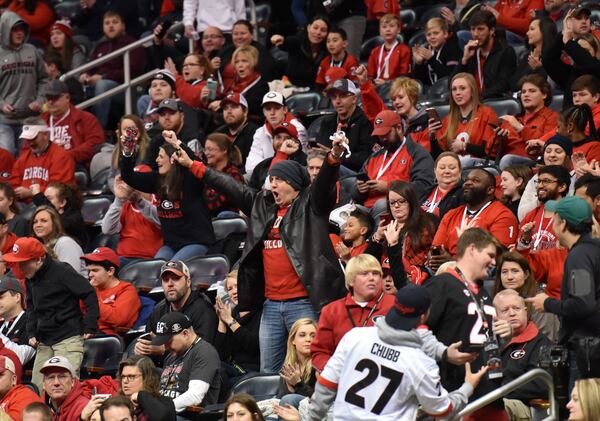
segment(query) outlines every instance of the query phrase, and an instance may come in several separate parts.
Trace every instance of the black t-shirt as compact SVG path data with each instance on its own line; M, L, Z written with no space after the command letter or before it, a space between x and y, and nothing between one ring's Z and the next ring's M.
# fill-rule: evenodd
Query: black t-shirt
M200 405L205 406L217 402L220 389L220 379L219 374L220 360L217 352L214 347L204 340L199 338L186 353L180 356L171 353L165 360L164 369L161 376L160 383L160 391L163 396L173 399L186 392L190 381L195 380L200 380L209 384L210 386Z

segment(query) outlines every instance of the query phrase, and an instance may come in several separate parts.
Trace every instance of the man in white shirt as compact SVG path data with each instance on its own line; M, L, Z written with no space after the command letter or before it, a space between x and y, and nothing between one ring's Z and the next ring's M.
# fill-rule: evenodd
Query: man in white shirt
M246 17L244 0L220 0L216 1L204 0L184 0L183 7L183 22L185 26L185 36L190 38L194 30L194 19L196 22L196 31L202 33L207 28L211 26L217 27L224 32L231 33L233 26L235 22Z
M373 327L355 328L345 335L319 377L311 400L309 414L310 420L322 420L335 399L333 414L335 420L414 420L419 406L427 413L436 418L450 418L458 413L465 405L482 377L488 371L486 367L473 374L468 363L466 367L465 383L456 391L449 393L441 386L438 364L421 350L422 340L416 328L427 320L431 301L428 290L421 286L409 284L398 291L394 305L384 318L378 319Z

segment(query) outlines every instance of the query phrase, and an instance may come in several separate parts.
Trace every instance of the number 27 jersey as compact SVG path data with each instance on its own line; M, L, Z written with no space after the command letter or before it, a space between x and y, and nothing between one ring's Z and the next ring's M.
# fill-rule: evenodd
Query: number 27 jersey
M354 328L343 337L318 379L319 383L330 389L337 389L334 411L334 420L414 420L419 403L430 415L443 416L450 412L452 405L447 393L440 382L438 365L418 347L418 342L412 342L416 346L404 345L392 345L382 341L378 335L378 327Z

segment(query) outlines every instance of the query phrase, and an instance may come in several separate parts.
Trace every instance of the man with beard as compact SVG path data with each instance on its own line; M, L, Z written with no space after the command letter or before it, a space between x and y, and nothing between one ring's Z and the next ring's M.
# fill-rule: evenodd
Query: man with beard
M519 246L525 248L529 248L533 251L552 248L556 247L557 238L552 228L553 214L545 210L545 203L549 200L559 200L568 193L571 180L569 172L565 167L557 165L550 165L541 168L538 174L538 178L536 186L537 196L540 203L537 207L528 213L521 221L520 228L523 233L519 240Z
M207 297L201 291L192 289L191 275L189 269L183 261L168 261L162 266L160 277L165 296L165 298L156 305L146 324L146 332L155 335L154 329L162 316L170 312L178 311L189 317L196 332L205 340L213 344L217 326L217 317ZM151 345L151 339L139 337L135 346L135 354L161 357L166 354L164 345Z
M242 156L242 162L244 166L252 145L254 135L258 128L256 124L248 120L248 104L243 94L231 92L221 101L221 106L223 113L223 119L225 124L215 130L216 132L226 134L232 143L239 148Z
M404 135L403 123L400 116L392 110L384 110L377 115L374 121L374 129L371 134L378 137L380 143L383 147L371 155L364 165L361 171L367 174L369 180L363 181L357 177L357 190L366 207L371 208L371 214L375 216L388 210L387 194L390 181L398 180L410 182L419 198L433 186L435 177L433 169L435 165L430 154L420 145L412 141L410 137Z
M558 32L562 32L563 20L569 8L569 3L565 0L544 0L544 12L538 12L541 16L550 18L551 20L555 22Z
M164 141L162 133L165 129L174 131L179 139L195 152L199 152L201 148L201 141L198 137L198 130L196 130L185 122L182 103L178 100L173 98L168 98L161 101L156 110L159 116L159 127L154 136L152 137L145 157L143 163L149 166L154 170L158 169L156 161L160 148Z
M500 243L506 247L516 242L518 231L518 222L511 210L495 199L496 180L492 174L481 168L477 168L470 171L463 185L463 189L465 204L447 212L441 221L432 244L432 249L439 249L440 255L431 255L428 266L435 271L443 263L453 258L457 253L457 247L458 239L465 230L472 227L479 227L489 231Z
M462 342L461 351L474 353L474 360L471 364L475 372L486 364L485 353L481 352L485 342L492 334L493 318L497 315L491 299L481 282L488 277L488 273L495 265L497 250L497 241L483 228L468 228L460 236L456 245L456 267L449 269L444 273L426 280L423 285L429 290L431 298L430 315L425 323L438 340L447 346L458 341ZM465 374L464 367L441 363L440 372L443 387L448 390L454 390L462 385ZM504 412L501 400L481 409L472 415L470 419L503 420ZM473 397L475 399L500 386L500 381L494 382L486 375L474 392Z
M496 27L496 19L493 14L487 11L480 10L473 13L469 23L472 39L465 44L463 56L453 74L467 72L473 74L478 83L482 98L499 98L510 91L510 80L516 69L516 56L514 50L499 39L495 37Z

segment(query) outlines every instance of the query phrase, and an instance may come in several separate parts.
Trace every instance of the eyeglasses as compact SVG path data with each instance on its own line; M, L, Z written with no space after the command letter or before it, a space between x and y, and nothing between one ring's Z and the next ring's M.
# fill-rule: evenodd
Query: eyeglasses
M512 306L500 310L497 312L504 315L507 314L512 311L517 312L518 312L522 311L526 309L526 307L516 306Z
M44 375L43 379L44 381L53 382L57 380L60 382L64 382L71 378L70 374L65 373L63 374Z
M399 207L408 203L406 199L399 199L397 200L390 200L389 202L389 206L392 207Z
M131 375L121 375L121 380L124 381L130 382L135 381L138 377L142 377L142 374L133 374Z
M186 68L184 67L189 67L198 66L198 67L202 66L201 64L197 63L185 63L181 66L183 67Z
M551 184L559 182L557 181L559 180L547 179L538 179L535 183L538 185L547 185Z

